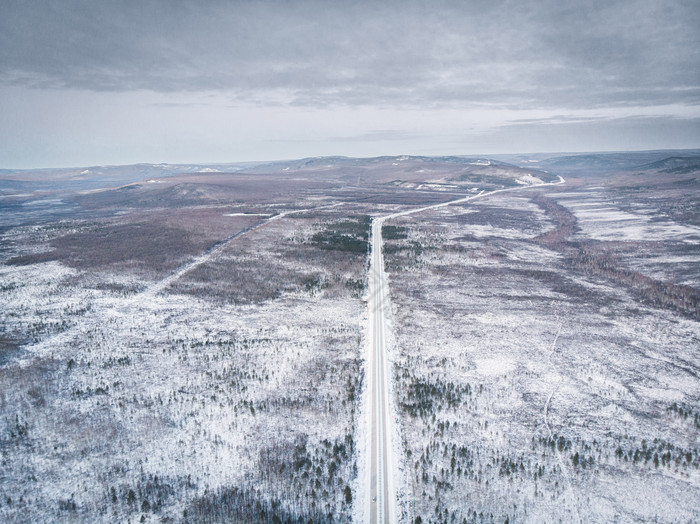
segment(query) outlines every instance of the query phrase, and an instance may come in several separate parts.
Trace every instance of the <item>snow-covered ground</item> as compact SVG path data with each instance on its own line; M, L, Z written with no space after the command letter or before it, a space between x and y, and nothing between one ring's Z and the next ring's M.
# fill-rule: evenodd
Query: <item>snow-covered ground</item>
M523 197L501 193L459 209L449 207L392 220L408 238L388 241L387 264L390 276L398 348L397 387L412 474L412 504L423 522L637 522L691 522L700 519L696 501L700 495L700 362L697 355L700 324L670 311L649 307L619 283L575 272L562 254L538 243L535 236L552 229L552 222ZM614 239L637 238L641 226L657 236L659 252L682 236L692 240L693 228L669 221L652 223L645 217L629 219L628 212L613 209L597 195L551 192L549 196L573 211L580 220L578 238ZM640 255L637 244L625 244L627 264ZM700 252L684 254L686 261L700 268ZM600 216L590 209L607 209Z
M271 518L274 513L349 522L356 484L354 396L359 394L363 305L360 291L345 284L364 279L364 256L327 255L309 244L309 236L323 225L342 219L342 214L317 218L280 218L223 247L177 280L165 278L170 287L136 280L124 293L117 276L110 278L114 286L96 286L93 273L67 268L58 262L0 267L2 337L16 341L16 350L3 352L0 373L2 473L0 477L0 521L107 521L180 519L188 513L196 521L235 501L243 508L237 517L245 520L245 506L262 505ZM245 265L273 282L276 270L299 277L269 299L240 304L223 299L217 290L223 283L205 279L207 266L230 274L235 289L237 269Z
M627 267L659 280L700 287L700 274L697 270L698 258L700 251L700 226L674 221L663 210L658 200L665 196L664 200L672 200L672 196L658 195L657 199L647 198L636 202L599 189L569 192L557 195L557 202L573 213L581 230L579 238L618 243L614 249L615 254L622 259ZM631 245L635 247L631 251L624 248Z
M392 314L387 315L389 362L394 365L396 483L401 513L421 522L634 522L694 522L700 520L700 387L697 351L700 327L692 315L692 294L674 297L680 310L664 309L630 283L633 271L655 280L661 290L700 283L700 239L690 200L674 207L671 196L616 192L603 183L526 188L541 178L519 174L521 183L493 195L428 209L435 195L406 193L411 181L381 187L375 202L371 187L352 204L349 189L267 197L262 184L251 193L261 200L230 203L231 194L195 187L195 181L161 193L104 191L73 217L66 212L51 222L51 205L37 210L41 224L15 226L36 216L4 217L0 248L0 522L43 521L130 522L270 521L361 522L365 514L366 398L367 259L361 231L369 216L391 216L384 252L391 293ZM552 201L576 219L564 238L555 239L563 224ZM605 263L597 266L573 255L585 248ZM463 183L463 194L475 197L480 191Z
M571 210L575 215L582 230L582 234L589 238L606 241L682 241L695 245L700 245L700 228L676 223L670 220L653 216L653 200L646 209L636 208L634 212L623 210L616 206L601 199L601 194L587 192L583 193L567 193L559 202Z

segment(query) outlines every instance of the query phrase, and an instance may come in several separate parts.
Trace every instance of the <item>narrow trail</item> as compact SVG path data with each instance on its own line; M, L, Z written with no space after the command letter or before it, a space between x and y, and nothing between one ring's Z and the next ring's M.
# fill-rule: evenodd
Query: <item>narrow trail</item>
M550 426L548 422L548 415L552 397L558 390L563 380L561 374L559 374L559 379L556 386L550 393L546 401L543 412L544 422L550 438L553 439L553 434ZM560 321L558 329L552 344L547 359L553 368L558 371L551 359L556 350L556 344L560 335L563 324ZM564 468L562 463L560 454L557 449L557 455L564 471Z
M137 297L147 297L156 295L186 274L209 261L228 247L235 240L255 230L263 227L274 221L285 217L294 214L338 206L344 204L341 202L334 203L322 206L282 212L276 215L271 216L259 223L237 232L231 235L219 242L191 261L183 265L170 275L159 281L151 285L145 290L137 295Z
M543 415L544 423L551 441L554 441L554 435L550 425L549 412L553 396L557 393L563 382L563 377L554 363L552 359L556 351L556 347L563 325L558 316L556 316L559 325L548 355L547 360L552 368L556 371L559 376L557 383L553 390L549 393L543 409ZM583 522L578 507L578 502L573 491L569 469L556 443L554 448L560 468L565 479L568 493L574 505L574 508L577 516L578 522Z
M115 304L102 305L93 303L94 308L88 313L82 317L72 326L64 331L50 336L29 347L41 351L48 351L57 344L65 343L80 333L81 329L88 323L96 323L100 315L126 307L133 307L145 299L153 298L166 289L173 283L191 271L208 262L227 248L237 239L253 231L261 228L275 221L290 215L339 206L345 202L335 202L331 204L308 208L281 212L247 228L234 233L212 246L192 260L184 264L167 276L149 285L143 290L119 301Z

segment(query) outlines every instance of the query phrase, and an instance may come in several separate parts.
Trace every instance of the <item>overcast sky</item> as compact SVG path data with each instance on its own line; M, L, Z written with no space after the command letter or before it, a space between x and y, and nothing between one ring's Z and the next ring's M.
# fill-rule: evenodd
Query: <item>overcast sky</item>
M217 162L276 159L323 155L371 156L385 154L472 154L700 147L700 2L696 0L564 0L298 1L58 0L0 0L0 168L121 164L139 162Z

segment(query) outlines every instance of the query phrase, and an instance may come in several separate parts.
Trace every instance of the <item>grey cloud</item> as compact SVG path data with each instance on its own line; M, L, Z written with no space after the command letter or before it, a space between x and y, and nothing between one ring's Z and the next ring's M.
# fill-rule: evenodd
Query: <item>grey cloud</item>
M597 116L599 117L587 116L555 115L550 117L513 119L506 122L506 125L537 124L546 124L579 123L609 121L610 117Z
M426 139L426 135L400 130L385 129L387 130L375 130L363 133L347 136L330 137L329 141L334 142L346 143L353 142L404 142L414 140Z
M520 122L502 126L478 138L477 148L482 150L503 151L527 151L531 152L574 151L614 151L654 149L686 149L695 148L700 140L700 118L676 118L664 116L648 116L640 115L622 118L604 119L576 120Z
M263 103L275 92L282 91L297 105L359 105L426 106L484 104L508 107L591 107L617 105L700 104L700 4L695 1L620 0L576 2L562 0L470 2L430 1L379 2L287 1L192 2L159 0L95 2L86 0L34 1L3 0L3 15L0 19L0 83L25 86L115 91L143 89L163 92L218 90L245 100Z

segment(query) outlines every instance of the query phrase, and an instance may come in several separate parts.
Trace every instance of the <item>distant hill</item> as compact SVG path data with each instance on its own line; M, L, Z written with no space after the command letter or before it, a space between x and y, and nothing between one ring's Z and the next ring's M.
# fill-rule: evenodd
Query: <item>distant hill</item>
M299 170L328 170L342 168L355 168L370 169L385 166L391 166L395 167L404 165L413 166L420 164L430 164L435 165L442 164L465 165L509 165L505 163L484 157L440 156L435 157L403 155L399 156L385 156L362 158L339 156L333 156L313 157L294 160L287 160L262 163L244 170L248 172L269 172Z
M700 170L700 156L672 156L661 160L640 166L639 169L654 169L669 173L682 174Z
M481 157L443 156L435 157L402 155L365 158L352 158L339 156L306 158L298 160L284 161L261 164L240 172L244 173L264 175L277 175L284 174L310 180L335 180L356 186L365 186L375 184L390 184L408 189L439 191L459 191L467 188L492 189L521 185L529 185L557 180L556 176L543 172L535 166L525 168L497 160Z
M572 156L557 157L555 158L542 161L539 164L551 167L580 168L594 168L594 169L618 167L622 163L618 160L605 155L574 155Z
M695 158L700 159L700 151L696 150L671 151L665 150L659 151L622 152L604 153L593 153L562 155L553 155L547 158L540 158L536 164L540 168L565 173L585 173L598 174L614 170L651 169L660 169L652 166L656 163L663 162L671 158L682 158L686 159Z
M113 184L125 184L139 181L150 178L171 176L201 172L205 173L216 172L235 172L258 163L197 164L169 164L165 163L155 164L143 163L128 165L79 167L71 168L53 168L13 170L6 169L0 171L0 178L14 180L47 182L51 181L70 182L89 185L97 180L101 186L106 182Z

